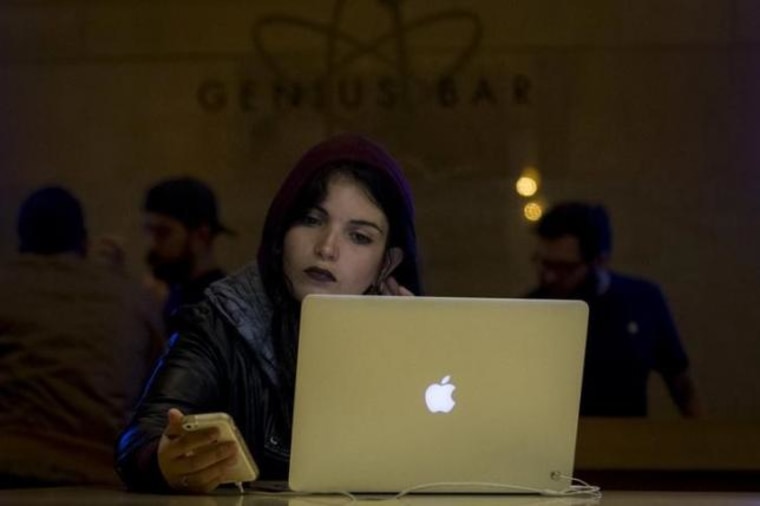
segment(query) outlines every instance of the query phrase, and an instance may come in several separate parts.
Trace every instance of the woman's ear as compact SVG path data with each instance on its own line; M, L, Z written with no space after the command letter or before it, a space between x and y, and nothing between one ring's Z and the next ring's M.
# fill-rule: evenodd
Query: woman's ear
M392 247L387 250L384 256L383 262L377 279L381 282L385 280L396 268L402 262L404 255L402 249L398 247Z

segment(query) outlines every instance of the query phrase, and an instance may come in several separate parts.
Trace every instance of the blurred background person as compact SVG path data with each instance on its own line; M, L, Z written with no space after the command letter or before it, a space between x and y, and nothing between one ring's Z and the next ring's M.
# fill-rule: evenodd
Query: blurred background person
M220 222L216 198L212 190L200 180L189 177L181 177L161 181L149 189L144 202L145 230L150 242L147 258L154 280L163 283L164 305L163 314L168 333L174 332L173 317L179 307L201 301L205 287L227 275L220 267L214 254L215 241L220 233L235 234Z
M612 247L612 230L607 211L601 206L578 202L568 202L556 205L542 216L535 229L538 241L534 259L540 285L527 295L533 298L575 299L586 301L590 309L580 412L583 416L646 416L648 412L647 390L650 373L655 370L662 376L672 398L683 417L694 417L702 413L694 383L689 371L689 361L662 292L655 283L613 272L608 268Z
M71 193L61 187L46 187L31 194L22 204L18 217L19 255L0 267L0 283L4 288L0 293L0 488L69 484L116 483L118 479L112 469L114 441L128 418L146 379L165 342L157 301L149 299L137 283L130 281L121 272L87 260L87 233L81 204Z

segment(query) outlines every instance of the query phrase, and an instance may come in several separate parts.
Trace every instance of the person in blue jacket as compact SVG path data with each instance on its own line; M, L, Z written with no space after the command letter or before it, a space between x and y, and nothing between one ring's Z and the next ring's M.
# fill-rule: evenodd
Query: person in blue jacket
M538 243L534 258L540 285L527 295L533 298L575 299L586 301L590 311L580 410L580 415L607 417L643 417L648 415L648 381L652 371L661 375L675 404L684 417L694 417L700 415L701 409L689 367L689 361L662 291L652 282L611 271L608 267L612 246L612 230L608 214L603 206L579 202L565 202L555 206L542 216L535 229Z

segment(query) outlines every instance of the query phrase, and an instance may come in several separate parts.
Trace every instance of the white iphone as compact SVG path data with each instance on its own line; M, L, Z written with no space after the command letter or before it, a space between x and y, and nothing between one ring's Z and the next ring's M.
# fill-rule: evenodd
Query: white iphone
M235 424L231 416L225 413L220 412L214 413L188 415L183 417L182 426L185 431L195 431L216 426L220 434L219 441L224 442L230 441L236 443L238 458L236 464L226 474L222 483L233 483L250 482L257 479L259 472L258 468Z

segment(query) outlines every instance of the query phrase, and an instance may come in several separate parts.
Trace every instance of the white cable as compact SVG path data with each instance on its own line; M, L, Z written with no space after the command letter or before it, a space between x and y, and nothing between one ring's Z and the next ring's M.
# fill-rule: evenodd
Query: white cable
M503 483L481 482L438 482L414 485L392 496L375 497L362 495L361 500L382 501L393 501L415 492L453 487L462 488L478 488L539 494L543 496L558 497L572 497L585 496L597 500L603 496L600 487L591 485L577 478L560 474L558 478L569 481L570 485L563 490L541 489ZM263 495L275 497L314 497L324 496L324 493L316 494L310 493L251 491L255 495ZM336 491L332 493L344 496L354 502L359 500L358 496L346 491Z
M403 490L391 498L398 499L406 495L423 490L429 490L438 488L453 487L464 488L462 487L475 488L491 488L498 490L534 493L546 496L560 497L575 496L588 496L594 499L599 499L602 495L599 487L590 485L582 480L575 478L562 475L560 477L570 481L571 485L564 489L559 491L550 489L540 489L504 483L480 482L442 482L416 485ZM577 485L572 484L574 481Z

